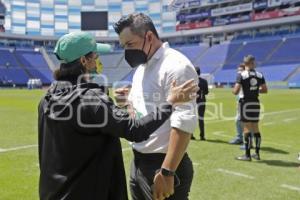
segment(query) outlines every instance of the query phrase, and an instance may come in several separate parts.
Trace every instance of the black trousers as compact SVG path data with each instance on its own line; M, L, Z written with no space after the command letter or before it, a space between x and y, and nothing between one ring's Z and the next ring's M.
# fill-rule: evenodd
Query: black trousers
M155 175L155 171L161 168L162 163L165 157L165 154L156 153L154 154L144 154L134 151L134 159L131 164L130 184L130 188L132 200L152 200L152 190L153 180ZM192 182L193 176L193 166L191 161L187 154L185 154L176 171L176 173L180 181L180 185L175 188L175 193L166 200L188 200L189 193ZM176 186L176 179L175 184Z
M204 116L206 107L205 102L198 102L198 115L199 119L198 121L199 121L200 137L205 137Z

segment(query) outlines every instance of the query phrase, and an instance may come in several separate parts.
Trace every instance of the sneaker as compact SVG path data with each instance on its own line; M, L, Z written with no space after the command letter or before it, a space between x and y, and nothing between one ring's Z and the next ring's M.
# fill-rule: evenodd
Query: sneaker
M200 135L200 140L205 141L206 139L206 138L202 136L202 138Z
M260 155L255 153L256 154L252 154L251 157L256 160L260 160Z
M245 161L251 161L251 157L250 157L246 155L242 155L244 156L240 156L236 157L236 160Z
M191 140L195 140L197 139L193 136L192 135Z
M228 143L231 144L243 144L243 140L236 138L232 140Z

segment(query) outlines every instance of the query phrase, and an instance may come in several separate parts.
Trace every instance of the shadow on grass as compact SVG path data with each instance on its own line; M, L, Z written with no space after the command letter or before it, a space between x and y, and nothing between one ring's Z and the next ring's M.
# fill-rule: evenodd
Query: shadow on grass
M261 147L261 150L264 151L272 153L283 154L289 154L289 152L279 149L271 147Z
M228 144L228 141L225 141L217 139L212 139L214 140L210 139L206 139L207 142L215 143Z
M284 167L293 167L291 168L296 167L294 168L298 167L299 167L300 164L296 162L292 162L280 160L260 160L262 161L258 161L258 163L263 163L271 166Z

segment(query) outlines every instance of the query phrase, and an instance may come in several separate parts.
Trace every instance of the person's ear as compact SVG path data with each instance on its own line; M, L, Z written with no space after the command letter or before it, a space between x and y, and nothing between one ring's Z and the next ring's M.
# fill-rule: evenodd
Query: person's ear
M150 30L147 35L147 38L148 42L152 42L153 40L153 34Z
M86 66L87 62L87 60L83 55L80 59L81 64L84 66Z
M86 58L87 57L82 56L80 59L80 61L84 69L84 71L88 71L89 69L88 68L88 64L87 66L88 62Z

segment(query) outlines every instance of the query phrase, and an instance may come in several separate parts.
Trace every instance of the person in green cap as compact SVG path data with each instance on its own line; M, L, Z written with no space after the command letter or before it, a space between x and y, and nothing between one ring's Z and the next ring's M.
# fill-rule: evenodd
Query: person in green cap
M82 32L65 34L58 41L54 52L61 62L60 68L55 73L56 82L54 82L40 102L38 109L38 143L40 172L39 185L39 199L44 200L94 200L98 199L105 200L128 200L121 146L119 136L130 141L140 142L145 140L169 118L176 104L190 100L198 89L191 79L178 87L174 81L172 89L167 98L167 104L160 106L157 110L138 120L130 118L126 110L114 105L112 99L107 96L99 85L90 82L90 75L100 72L98 52L99 45L90 34Z
M54 52L57 57L61 62L61 66L59 70L56 70L54 75L56 80L58 80L67 75L68 76L78 72L86 70L89 74L98 74L102 73L103 67L98 55L97 52L108 52L111 46L107 44L97 43L96 42L92 35L84 32L76 32L70 33L65 35L61 37L55 48ZM95 61L95 66L91 65L90 61ZM82 68L81 64L88 67L85 69ZM69 74L70 71L74 72ZM75 75L73 78L77 78Z

